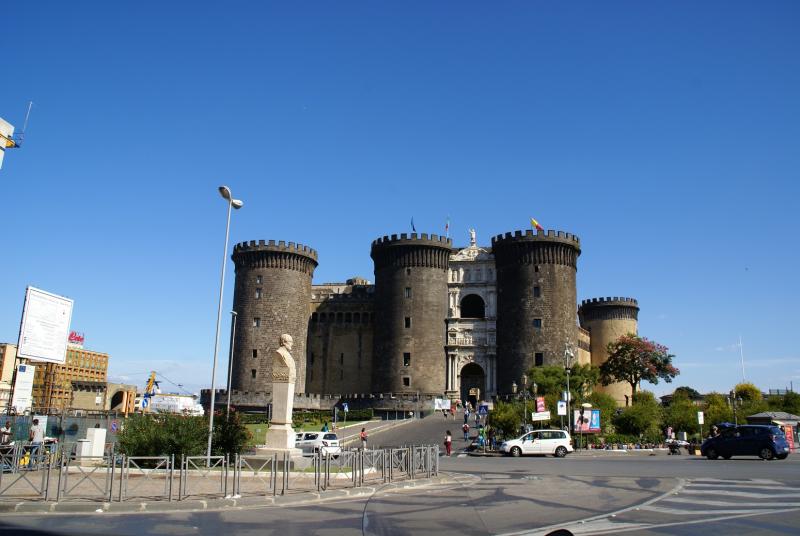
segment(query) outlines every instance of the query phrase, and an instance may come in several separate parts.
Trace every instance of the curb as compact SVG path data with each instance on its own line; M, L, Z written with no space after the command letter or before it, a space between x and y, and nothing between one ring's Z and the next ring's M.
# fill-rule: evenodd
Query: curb
M383 484L378 487L374 486L331 490L319 492L315 491L286 495L209 499L190 499L179 501L134 501L118 503L114 502L46 502L42 501L0 502L0 514L11 515L15 514L48 513L63 514L116 513L124 514L141 513L163 513L187 511L220 510L236 508L275 507L298 506L328 501L369 497L380 491L412 488L444 483L452 481L449 476L441 475L436 477Z

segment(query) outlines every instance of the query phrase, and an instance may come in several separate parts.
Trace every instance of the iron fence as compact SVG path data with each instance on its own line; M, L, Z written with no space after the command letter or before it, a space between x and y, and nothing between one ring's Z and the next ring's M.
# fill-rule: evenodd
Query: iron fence
M139 499L158 501L184 500L191 497L211 498L273 495L358 487L418 478L429 478L438 475L438 446L416 446L396 448L342 450L336 453L319 453L306 457L290 457L288 453L265 456L183 456L176 462L175 455L150 457L126 456L110 449L101 456L78 456L76 449L69 445L46 447L21 444L0 448L0 499L57 501L80 500L103 502L121 502ZM177 495L174 483L177 471Z

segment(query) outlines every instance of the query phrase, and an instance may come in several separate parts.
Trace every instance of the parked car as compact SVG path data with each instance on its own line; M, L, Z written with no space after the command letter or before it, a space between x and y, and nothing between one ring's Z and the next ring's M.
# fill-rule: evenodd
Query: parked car
M296 435L295 447L300 449L305 453L312 453L321 452L324 454L338 455L341 451L340 443L337 434L333 432L304 432L306 433Z
M784 433L779 427L770 425L752 425L728 426L720 425L720 432L717 436L706 439L701 446L701 454L712 460L721 457L728 460L733 456L758 456L765 460L778 459L785 459L789 453L789 446Z
M560 430L535 430L515 439L503 442L500 447L500 451L515 457L525 454L550 455L557 457L563 457L574 450L571 443L571 437L566 431Z

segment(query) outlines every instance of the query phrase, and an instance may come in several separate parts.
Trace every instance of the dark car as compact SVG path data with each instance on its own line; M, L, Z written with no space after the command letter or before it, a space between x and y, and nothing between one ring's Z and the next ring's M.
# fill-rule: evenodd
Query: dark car
M758 456L766 460L770 460L774 458L785 459L789 453L789 447L784 433L778 426L764 425L756 425L726 426L720 425L720 432L717 436L706 439L701 446L701 454L712 460L721 457L728 460L733 456Z

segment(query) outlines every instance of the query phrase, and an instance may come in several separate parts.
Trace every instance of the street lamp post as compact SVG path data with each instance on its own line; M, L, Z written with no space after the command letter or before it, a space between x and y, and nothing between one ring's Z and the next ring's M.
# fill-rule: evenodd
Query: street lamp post
M229 348L229 361L228 365L227 388L226 419L229 419L231 399L232 368L232 362L235 343L236 326L238 315L236 311L231 311L232 318L231 333Z
M212 444L215 403L215 377L219 343L225 273L226 268L229 236L230 220L232 209L240 209L243 205L242 201L233 198L230 189L226 186L220 186L218 189L221 195L227 202L228 206L226 223L225 242L222 262L221 277L218 305L215 340L212 369L209 412L209 425L207 451L207 465L210 465L211 450Z
M572 433L572 419L570 411L571 394L570 389L570 377L572 360L574 359L574 351L568 342L565 346L564 357L564 364L566 375L566 385L567 389L566 394L567 424L568 431Z
M527 424L527 408L528 388L527 390L528 379L527 374L523 374L522 379L523 391L522 389L523 405L523 424L525 427L526 433L528 429Z

